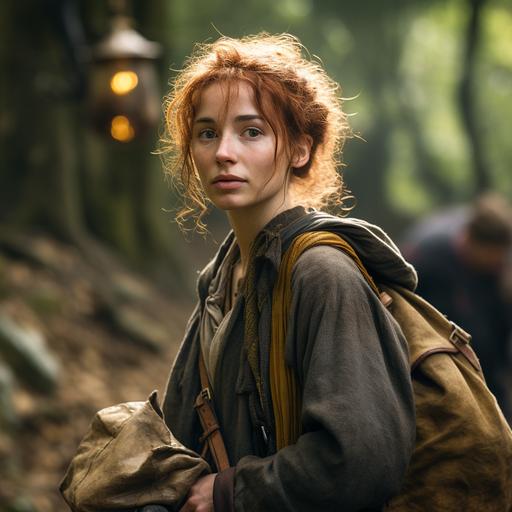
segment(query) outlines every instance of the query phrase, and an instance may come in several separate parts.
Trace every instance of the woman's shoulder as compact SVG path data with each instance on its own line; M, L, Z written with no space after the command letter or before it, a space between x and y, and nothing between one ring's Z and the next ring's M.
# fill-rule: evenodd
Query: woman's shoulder
M369 288L361 272L351 257L342 251L334 247L325 245L318 245L307 250L300 255L294 267L292 277L292 286L304 286L322 289L335 287L342 288Z

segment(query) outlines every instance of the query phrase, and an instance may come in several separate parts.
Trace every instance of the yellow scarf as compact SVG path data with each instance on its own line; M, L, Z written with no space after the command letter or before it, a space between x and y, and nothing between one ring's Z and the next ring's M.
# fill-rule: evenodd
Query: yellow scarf
M275 424L276 446L278 450L296 442L300 434L300 418L302 399L301 393L296 376L291 368L285 364L285 344L291 297L291 277L293 268L298 258L305 250L318 245L326 245L335 247L343 251L352 258L367 281L378 296L379 290L358 256L350 244L340 237L332 233L320 231L304 233L296 238L283 257L280 267L276 285L273 290L272 309L272 323L270 357L270 384Z

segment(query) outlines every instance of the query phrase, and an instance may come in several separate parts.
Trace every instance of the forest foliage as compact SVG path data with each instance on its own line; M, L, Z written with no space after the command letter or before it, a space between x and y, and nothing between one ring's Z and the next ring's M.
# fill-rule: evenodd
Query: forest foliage
M377 221L394 235L419 216L446 205L470 200L484 188L496 188L512 198L512 151L507 128L512 111L512 6L504 0L477 0L361 2L297 0L233 2L229 0L156 0L126 2L141 34L163 45L163 54L158 63L162 97L176 69L180 68L196 42L212 41L221 34L235 36L264 31L272 33L289 32L298 36L313 57L321 60L329 72L340 84L355 135L347 144L343 155L345 181L358 199L354 215ZM0 83L0 215L2 228L46 230L72 242L97 241L116 250L131 263L158 262L172 269L182 268L183 252L180 234L172 218L177 199L164 180L160 159L154 155L161 127L145 139L122 145L94 133L87 122L87 103L75 93L77 83L87 74L87 67L79 69L71 57L78 52L63 35L56 20L64 8L73 10L83 32L83 46L92 45L107 31L110 14L107 1L50 0L22 2L5 2L0 7L2 77ZM201 265L201 257L191 259L192 265Z

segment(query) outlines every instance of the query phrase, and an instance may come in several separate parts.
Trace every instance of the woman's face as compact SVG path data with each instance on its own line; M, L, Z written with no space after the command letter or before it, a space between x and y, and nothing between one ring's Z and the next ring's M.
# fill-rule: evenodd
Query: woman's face
M286 175L290 164L280 144L276 151L276 138L270 126L262 116L255 104L253 91L250 85L242 80L231 84L227 106L226 99L229 88L226 83L214 83L204 88L200 97L193 122L191 151L204 191L211 201L220 209L232 212L237 210L256 215L272 216L288 207L287 198Z

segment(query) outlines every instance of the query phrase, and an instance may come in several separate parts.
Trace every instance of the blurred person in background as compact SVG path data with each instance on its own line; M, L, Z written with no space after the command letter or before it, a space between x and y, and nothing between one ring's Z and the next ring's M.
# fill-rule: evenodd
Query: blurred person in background
M471 206L456 207L428 218L413 228L406 236L403 247L404 254L417 270L419 280L417 293L429 301L449 318L471 334L473 347L479 357L488 386L495 395L510 422L512 415L509 390L511 369L512 305L511 266L512 230L512 208L504 198L496 193L482 194Z

